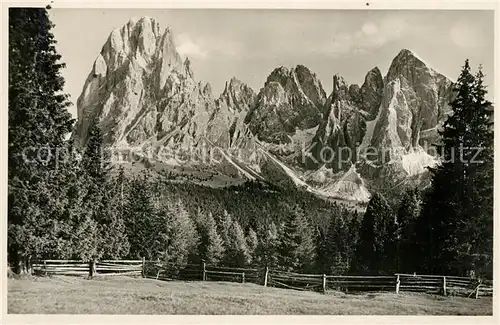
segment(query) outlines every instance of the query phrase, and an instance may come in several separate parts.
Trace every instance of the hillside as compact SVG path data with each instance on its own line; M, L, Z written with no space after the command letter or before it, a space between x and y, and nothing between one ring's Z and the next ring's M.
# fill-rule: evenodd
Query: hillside
M265 287L253 284L245 284L218 282L165 282L149 279L138 279L122 277L87 280L73 277L56 277L52 278L37 278L17 280L8 279L8 314L24 313L29 314L39 313L52 314L148 314L167 315L176 314L221 315L383 315L492 315L492 300L488 298L474 299L467 298L434 296L425 294L405 294L383 293L355 294L333 293L325 295L319 293L298 291Z

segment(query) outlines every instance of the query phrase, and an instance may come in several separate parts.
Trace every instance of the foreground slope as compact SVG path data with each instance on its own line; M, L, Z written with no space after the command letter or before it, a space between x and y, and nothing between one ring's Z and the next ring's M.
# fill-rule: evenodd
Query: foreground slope
M397 294L391 293L347 294L334 291L326 295L320 293L271 288L253 284L243 284L223 282L166 282L150 279L119 277L89 280L72 277L54 277L56 278L8 279L8 313L91 314L194 314L287 315L299 315L303 314L316 315L492 315L492 300L485 298L478 299L436 296L424 294Z

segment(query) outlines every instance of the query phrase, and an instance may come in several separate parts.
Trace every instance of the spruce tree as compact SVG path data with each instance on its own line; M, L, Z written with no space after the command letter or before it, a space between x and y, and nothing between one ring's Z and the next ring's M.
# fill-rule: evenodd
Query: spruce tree
M273 267L278 265L278 251L280 244L278 230L274 222L265 222L264 224L257 228L258 234L258 244L256 248L255 255L255 263L262 266Z
M396 218L397 222L397 264L396 268L398 272L415 272L417 266L415 256L418 250L417 244L419 234L416 225L421 212L421 203L420 194L417 188L405 190L402 196Z
M348 235L349 241L347 249L348 262L349 268L351 268L352 262L355 256L356 249L359 241L360 230L361 226L361 222L357 211L354 212L348 224Z
M281 229L279 253L280 266L287 270L290 270L306 272L310 271L314 267L314 263L316 259L316 245L313 230L306 218L303 211L296 206L293 216L287 219Z
M326 258L328 269L327 273L337 275L345 274L348 270L349 266L349 255L348 247L350 242L348 225L345 220L345 216L338 216L337 218L332 218L328 229L326 243Z
M102 249L102 239L100 226L106 218L107 207L106 206L108 193L105 188L108 175L107 169L104 168L102 155L103 145L102 135L99 127L94 124L89 133L89 139L86 146L83 151L83 155L81 163L81 175L82 181L80 185L85 187L85 195L83 199L83 208L81 211L81 217L76 220L75 226L77 230L75 233L79 235L74 237L73 242L74 249L78 252L79 258L100 258L104 253ZM80 243L86 244L79 247Z
M471 121L470 126L472 130L476 130L472 133L474 143L479 153L472 162L471 167L470 176L471 182L468 187L470 195L475 199L470 200L473 205L470 211L475 216L471 221L470 231L469 236L474 239L475 243L471 253L471 269L477 272L481 276L493 277L493 234L494 200L493 196L494 190L494 146L493 107L491 102L486 99L487 90L483 80L484 76L482 72L482 67L479 66L474 87L475 106L474 117Z
M259 241L258 240L257 234L254 230L254 229L250 227L247 234L246 239L247 246L250 257L250 264L256 260L256 252Z
M208 215L203 215L200 221L201 225L199 225L200 242L199 249L200 258L208 264L216 265L219 264L224 256L225 249L224 248L224 243L222 239L217 230L217 226L216 222L211 213L208 213Z
M69 104L68 96L62 93L64 82L60 70L65 66L60 61L61 57L55 49L56 42L51 31L54 25L50 21L46 10L38 8L9 8L9 71L8 154L8 242L9 260L16 265L18 273L24 270L26 258L56 257L60 254L56 250L65 245L59 237L59 230L64 228L60 208L65 200L59 186L60 178L56 156L58 151L66 148L65 138L71 130L73 122L67 108Z
M432 232L427 243L429 255L427 259L432 272L465 275L472 271L476 272L491 273L490 261L492 260L493 180L493 136L491 103L485 99L486 92L481 69L475 77L471 72L469 63L467 59L454 87L455 99L451 102L452 114L448 117L440 134L443 139L438 147L441 163L432 170L432 189L429 195L424 212L429 215L423 217L430 220Z
M371 273L375 274L382 273L387 273L391 265L390 254L391 244L394 239L390 237L396 237L395 231L391 233L394 222L394 217L391 209L384 197L380 193L375 193L370 200L362 220L360 230L359 239L353 263L354 271L360 273Z
M251 260L251 256L247 246L244 233L241 227L237 221L233 220L229 229L228 236L229 241L226 250L226 264L229 266L240 267L244 267L250 264Z
M218 226L219 232L221 235L222 240L224 244L225 250L229 249L230 243L231 242L230 237L230 230L233 220L230 214L225 210L224 209L223 215L217 218L218 222Z
M155 232L157 235L156 243L158 246L160 255L158 256L162 261L175 264L179 266L184 265L197 253L197 249L199 245L199 239L195 225L182 203L178 201L172 203L167 201L160 206L159 217L156 222Z
M101 239L101 248L103 258L112 259L117 259L122 258L128 255L130 247L127 236L125 224L124 203L124 194L127 190L128 186L125 174L121 165L116 176L108 178L105 184L105 192L103 196L105 209L99 223L99 235Z
M97 224L97 233L88 233L89 238L95 237L96 252L94 257L115 258L123 257L127 255L130 247L126 233L124 215L124 197L123 192L125 184L125 176L122 167L118 171L118 175L114 178L111 173L111 164L103 143L103 137L100 129L96 124L90 128L89 137L86 147L83 154L81 165L81 179L80 186L84 187L86 191L83 199L82 223L87 223L92 222ZM75 238L75 246L82 240L80 238ZM93 231L94 228L90 227L86 231Z
M124 211L124 218L127 235L128 240L130 244L129 257L136 259L144 257L149 260L158 259L160 248L158 245L157 226L158 212L160 209L160 200L155 197L150 174L147 172L143 172L131 179L125 198Z

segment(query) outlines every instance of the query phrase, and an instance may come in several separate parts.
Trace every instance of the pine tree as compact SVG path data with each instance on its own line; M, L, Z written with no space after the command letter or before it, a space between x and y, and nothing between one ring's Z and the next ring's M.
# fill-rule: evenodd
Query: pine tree
M130 247L126 233L124 215L123 188L125 185L125 178L123 169L119 169L117 177L112 177L109 158L106 154L106 148L104 147L102 134L100 129L96 124L90 128L88 141L82 158L81 167L82 172L80 185L86 189L83 201L83 208L82 212L85 216L83 221L97 223L97 233L87 233L90 238L95 237L95 257L116 258L127 256ZM75 238L75 248L81 242L81 238ZM94 227L84 228L88 231L94 231ZM82 247L82 249L88 249L88 247ZM87 241L88 246L91 241Z
M390 251L393 238L391 238L396 236L395 231L391 234L392 226L394 223L394 218L390 207L384 197L378 193L375 193L370 200L361 223L359 239L355 255L353 267L355 272L362 273L387 273L389 267L391 269Z
M417 243L419 234L415 231L417 230L416 224L421 212L421 202L420 195L417 188L405 190L402 196L396 218L397 220L397 235L398 239L397 246L397 266L396 268L398 272L415 272L417 267L415 255L418 251Z
M160 251L160 259L165 262L172 263L179 266L187 263L193 255L197 253L197 249L199 245L199 239L194 222L190 217L183 205L179 200L174 203L168 202L161 206L159 213L156 230L157 234L157 244Z
M470 211L476 217L472 219L469 236L474 239L475 245L471 252L471 269L475 271L480 275L492 278L493 274L493 232L494 200L493 196L494 190L494 164L493 107L491 102L486 99L487 90L483 82L484 77L481 66L479 66L474 87L475 106L474 115L470 125L474 138L473 142L479 149L479 153L475 158L471 165L470 178L471 182L468 187L469 193L474 199L470 200L473 205Z
M348 233L349 243L347 248L348 264L350 268L355 257L356 247L357 249L360 234L361 222L357 211L354 212L348 224Z
M328 229L326 243L326 258L329 274L341 275L347 273L349 266L349 253L348 248L350 239L348 225L345 220L345 216L339 216L335 218L332 218Z
M202 223L199 227L200 241L199 250L200 258L208 264L216 265L219 264L224 256L225 251L224 247L224 243L222 239L217 230L217 226L216 222L211 213L208 213L208 215L203 215L200 222Z
M471 271L481 271L491 260L492 245L493 145L493 136L491 103L485 99L486 92L481 69L475 78L472 74L467 59L454 88L457 97L451 102L452 113L447 119L441 132L442 144L438 146L441 164L432 171L432 189L429 195L424 212L429 215L423 217L431 220L431 233L426 244L429 252L428 263L431 271L465 275ZM482 272L490 273L487 266Z
M233 220L229 229L228 236L229 241L226 249L226 253L225 264L229 266L240 267L244 267L251 263L251 256L248 249L246 242L244 233L241 227L237 221Z
M122 258L128 255L130 247L126 231L124 209L124 191L127 191L127 182L123 168L120 166L118 173L115 177L110 177L105 184L105 195L103 195L105 208L103 216L100 219L99 230L99 235L101 239L101 248L103 258L112 259L117 259Z
M8 144L8 190L9 260L16 265L18 273L24 270L25 259L30 257L37 258L58 256L60 252L55 251L65 245L59 235L59 230L64 228L60 209L65 199L59 188L60 177L56 156L58 151L66 148L65 137L71 130L73 122L67 108L69 104L68 96L62 93L64 82L60 70L65 66L60 61L61 57L55 49L56 42L51 31L54 25L50 21L46 10L35 8L9 8L9 99Z
M158 212L160 208L159 199L155 196L149 172L142 172L131 180L125 197L124 208L124 218L127 235L128 240L130 244L129 256L135 259L144 257L149 260L158 258L160 249L158 244L157 227Z
M279 253L280 266L288 270L308 272L314 267L314 263L316 259L316 245L315 245L313 229L305 217L304 213L300 208L296 208L292 217L286 220L281 230Z
M255 257L257 248L259 242L258 240L257 233L250 227L247 234L246 239L247 246L249 253L250 256L250 260L249 265L257 259Z
M273 267L278 265L278 249L280 245L278 232L278 228L276 227L275 223L271 221L270 223L266 222L261 226L257 228L258 232L258 244L256 248L255 255L255 263L262 266Z

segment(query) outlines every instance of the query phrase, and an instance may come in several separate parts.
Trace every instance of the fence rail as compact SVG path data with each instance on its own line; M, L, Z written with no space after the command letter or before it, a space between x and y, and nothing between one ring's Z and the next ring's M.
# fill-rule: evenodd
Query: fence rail
M34 273L42 275L55 275L92 276L96 275L109 276L139 276L167 281L179 280L202 281L226 281L244 283L248 282L268 286L299 290L314 291L326 293L333 290L349 292L356 291L391 291L397 294L401 292L420 292L447 295L457 295L476 298L493 295L493 281L489 280L482 281L465 277L453 276L408 274L398 273L394 275L344 275L304 274L275 269L247 268L217 266L205 264L180 264L162 262L158 260L149 261L143 260L105 260L88 262L76 260L49 260L37 261L32 264Z
M45 260L41 261L38 261L32 264L34 273L44 275L85 275L94 276L95 274L106 275L123 275L132 276L134 275L141 276L143 271L143 260L108 260L87 262L76 260Z

